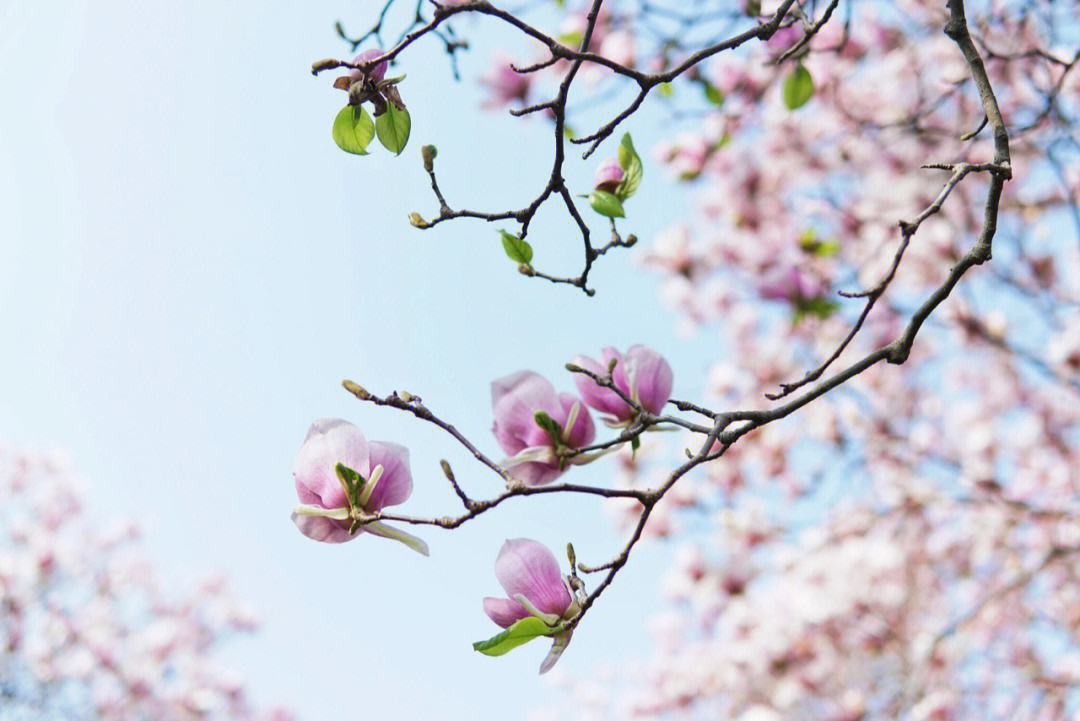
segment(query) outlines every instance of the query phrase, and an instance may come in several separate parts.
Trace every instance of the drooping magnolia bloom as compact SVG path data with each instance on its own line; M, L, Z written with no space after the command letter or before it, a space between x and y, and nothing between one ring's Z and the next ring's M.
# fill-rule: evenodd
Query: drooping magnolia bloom
M595 189L613 193L626 175L616 157L608 158L601 162L596 171L594 177L594 185Z
M507 594L507 598L483 598L483 610L499 626L507 628L519 620L532 616L539 618L551 627L574 616L579 611L579 604L551 551L541 543L528 539L509 539L503 545L495 563L496 577ZM555 634L552 648L539 671L543 674L553 666L569 642L572 631Z
M616 387L650 413L659 414L670 397L673 385L673 372L666 360L657 352L643 345L634 345L624 355L610 347L603 349L600 362L584 356L576 356L573 363L600 376L606 375L612 359L616 361L612 374L612 381ZM592 378L580 373L575 375L575 383L585 402L592 408L610 416L606 421L613 425L622 425L630 422L634 415L634 409L621 398L614 390L600 386Z
M353 63L359 63L372 60L385 54L385 51L378 48L372 48L359 53L354 59ZM388 66L388 61L382 61L374 66L368 74L373 81L377 83L383 80ZM354 82L360 80L363 74L358 70L353 70L348 77Z
M301 532L313 540L330 543L344 543L364 532L397 540L425 555L429 550L423 541L379 521L353 526L353 512L376 513L384 507L401 504L409 498L412 488L408 449L393 443L368 441L357 427L341 419L319 419L312 424L296 459L294 474L296 491L302 505L295 509L291 517Z
M543 485L552 481L563 473L565 465L558 453L560 447L575 449L588 445L595 437L595 428L588 409L575 395L567 393L557 394L551 383L537 373L530 371L522 371L492 382L492 403L495 420L493 431L500 446L510 457L503 463L512 476L531 486ZM560 432L557 440L537 422L536 415L541 411L558 424Z

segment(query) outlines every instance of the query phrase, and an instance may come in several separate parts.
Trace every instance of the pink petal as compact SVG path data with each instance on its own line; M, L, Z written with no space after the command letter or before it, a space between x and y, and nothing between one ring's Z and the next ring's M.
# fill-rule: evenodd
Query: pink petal
M505 542L495 563L495 575L510 598L519 593L530 601L538 610L561 617L570 605L572 600L564 584L559 566L553 554L543 545L530 539L510 539Z
M569 447L578 448L585 446L592 442L595 436L595 429L592 418L586 405L574 395L567 393L561 393L559 397L561 412L556 418L564 429L563 438ZM578 405L578 411L572 428L566 428L574 404Z
M673 372L666 360L657 352L643 345L635 345L628 350L625 358L626 372L631 398L636 394L637 400L645 409L654 414L659 414L670 397L673 385Z
M483 601L484 612L499 626L506 628L521 619L529 616L528 612L518 601L505 598L485 597Z
M386 52L377 48L366 50L355 56L354 63L358 63L374 59L383 55ZM383 61L374 66L370 72L372 79L376 82L383 80L388 66L388 61ZM354 70L349 76L354 80L359 80L361 74L359 70Z
M383 472L365 507L365 511L374 512L386 507L401 504L409 498L413 489L409 460L409 450L393 442L369 442L370 464L372 471L378 465L383 465Z
M303 535L313 540L328 543L344 543L356 537L359 533L351 536L343 526L345 522L336 521L323 517L301 515L293 512L291 519Z
M366 478L369 472L369 454L367 441L360 430L352 424L340 419L319 419L313 423L296 458L294 476L298 496L303 503L329 508L340 508L348 505L345 492L336 474L336 464L341 463L355 470Z
M535 412L542 410L553 417L556 413L555 390L548 380L531 371L521 371L492 382L492 400L495 419L494 434L505 453L512 455L529 446L549 445L551 442L545 431L536 424L534 417Z
M621 421L629 420L633 410L611 389L599 386L592 378L580 373L574 376L575 384L586 404L597 411L610 415ZM576 356L573 361L575 364L600 376L607 375L607 362L613 357L620 359L613 373L613 381L621 388L620 379L625 385L625 377L622 370L621 355L609 348L604 351L602 363L583 356Z
M545 485L555 480L565 472L559 469L557 463L525 462L514 466L508 469L508 473L514 478L529 486L536 486Z

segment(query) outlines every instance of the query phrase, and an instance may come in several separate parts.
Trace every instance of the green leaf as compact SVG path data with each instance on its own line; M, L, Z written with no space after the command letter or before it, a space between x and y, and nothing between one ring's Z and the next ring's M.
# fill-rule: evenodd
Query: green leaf
M721 91L716 87L710 83L704 81L703 86L703 92L707 101L716 106L721 106L724 101L724 97Z
M379 140L385 148L396 154L400 154L407 144L411 128L411 119L407 110L400 110L390 101L386 106L386 111L377 117L375 121L375 129Z
M662 82L657 87L658 91L663 97L668 98L672 96L674 92L674 88L670 82Z
M630 134L626 133L622 137L618 151L618 161L625 174L623 179L615 191L617 199L624 200L634 194L640 185L643 173L643 167L639 156L634 148ZM618 217L622 216L621 211Z
M529 265L533 257L533 250L528 242L504 230L500 230L501 242L506 255L513 261L520 264Z
M500 656L536 638L543 636L551 636L561 631L561 626L550 627L538 618L530 616L526 618L519 620L502 632L486 640L473 643L473 649L483 654L491 656Z
M546 432L552 440L557 447L562 444L561 436L562 432L562 428L560 424L552 418L544 411L541 410L534 413L534 419L538 426Z
M819 297L801 300L796 307L793 321L797 323L810 314L822 319L829 318L839 307L838 302Z
M575 31L560 34L557 39L564 45L573 49L579 48L584 38L583 33Z
M617 196L611 193L599 190L595 190L588 196L591 207L601 215L612 218L619 217L625 217L625 213L621 202Z
M785 79L782 91L783 100L788 109L795 110L806 104L814 94L814 83L809 71L800 63Z
M368 113L360 106L353 106L347 105L337 115L333 124L332 133L335 143L343 150L349 153L360 155L367 155L366 149L375 133L375 125Z

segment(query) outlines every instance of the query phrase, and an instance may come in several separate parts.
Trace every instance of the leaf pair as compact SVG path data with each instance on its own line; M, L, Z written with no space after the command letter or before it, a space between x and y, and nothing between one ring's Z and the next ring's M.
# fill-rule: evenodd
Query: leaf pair
M332 133L335 143L346 152L358 155L366 155L368 146L373 138L377 136L381 144L388 150L399 155L407 144L411 129L411 118L407 110L398 108L392 103L386 103L386 110L373 121L367 111L360 105L346 105L337 115L333 124Z

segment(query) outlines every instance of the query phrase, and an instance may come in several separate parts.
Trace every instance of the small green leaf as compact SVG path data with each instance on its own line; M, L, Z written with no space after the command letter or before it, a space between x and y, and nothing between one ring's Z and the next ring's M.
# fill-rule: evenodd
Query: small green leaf
M708 102L716 106L721 106L724 101L724 97L721 91L716 87L710 83L704 81L703 86L703 92L705 97Z
M609 218L621 217L625 217L625 213L621 202L617 196L611 193L599 190L595 190L588 196L591 207L598 213Z
M544 411L541 410L534 413L534 418L537 425L547 433L557 447L562 444L561 436L562 432L562 428L560 424L552 418Z
M558 36L558 40L565 46L575 49L579 48L584 37L581 32L574 31L561 34Z
M353 106L347 105L337 115L333 124L332 133L335 143L343 150L349 153L360 155L367 155L366 149L375 133L375 125L368 113L360 106Z
M506 255L513 261L520 264L529 265L533 257L533 250L528 242L504 230L500 230L501 242Z
M672 96L674 92L674 88L670 82L662 82L657 87L659 92L663 97L668 98Z
M813 315L821 319L825 319L832 315L840 306L834 301L818 297L803 300L797 303L793 319L793 322L798 322L808 315Z
M635 452L639 449L641 444L640 439L637 435L631 438L631 447L633 452Z
M530 616L526 618L519 620L502 632L487 640L473 643L473 649L488 656L500 656L536 638L543 636L551 636L561 631L561 626L549 627L539 618Z
M391 102L386 104L386 111L375 119L375 129L379 140L385 148L396 154L400 154L408 142L411 128L411 119L407 110L400 110Z
M341 463L337 463L335 467L337 474L346 485L350 487L357 487L361 486L365 483L365 479L355 470Z
M800 63L785 79L782 90L783 100L788 109L795 110L806 104L814 94L814 83L809 71Z
M630 134L626 133L622 137L618 151L618 161L624 172L624 177L615 191L616 197L620 200L624 200L634 194L640 185L643 173L643 167L639 156L634 148Z

